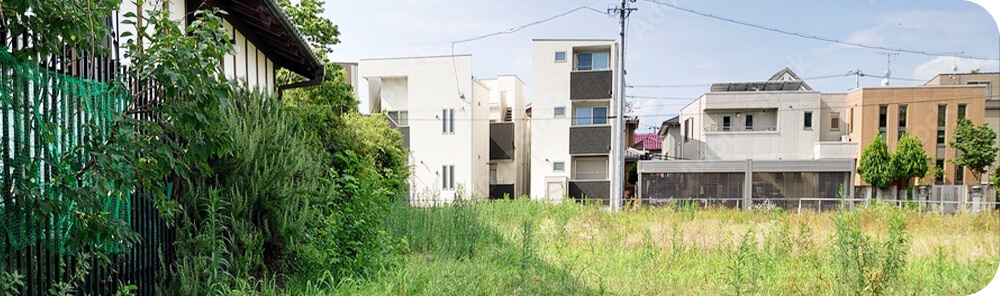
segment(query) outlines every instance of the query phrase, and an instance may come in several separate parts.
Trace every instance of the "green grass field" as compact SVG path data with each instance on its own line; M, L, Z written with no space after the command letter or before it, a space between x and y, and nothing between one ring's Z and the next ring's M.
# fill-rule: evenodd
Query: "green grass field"
M295 284L291 294L429 295L582 295L597 294L636 295L849 294L964 295L980 291L995 276L1000 258L1000 217L997 212L945 215L899 210L885 205L846 213L814 213L752 212L724 209L700 209L677 207L643 209L635 212L609 213L599 207L566 203L559 205L522 201L512 201L432 208L395 207L389 216L386 230L400 241L401 249L377 276L363 280L333 280ZM852 217L858 223L852 240L850 227L838 227L837 218ZM905 236L889 231L894 217L905 224ZM906 244L889 243L902 236ZM866 243L871 247L862 253L848 250L863 250Z

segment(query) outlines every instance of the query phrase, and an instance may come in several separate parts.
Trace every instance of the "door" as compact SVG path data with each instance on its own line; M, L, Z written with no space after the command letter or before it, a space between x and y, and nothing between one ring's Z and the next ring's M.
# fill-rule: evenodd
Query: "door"
M557 201L561 200L565 195L563 184L562 182L547 182L546 186L547 190L546 200Z

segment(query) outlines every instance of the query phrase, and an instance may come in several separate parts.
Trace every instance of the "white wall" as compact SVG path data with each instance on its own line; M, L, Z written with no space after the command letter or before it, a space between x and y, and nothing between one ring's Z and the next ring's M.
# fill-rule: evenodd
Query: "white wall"
M239 79L241 83L253 88L269 93L274 93L276 86L274 82L275 66L254 44L246 39L242 33L234 29L229 22L224 20L224 27L234 42L235 54L226 55L220 63L223 71L229 79ZM130 12L138 15L148 10L159 9L165 3L171 19L179 20L182 28L186 25L185 17L187 9L185 1L175 0L166 0L162 2L152 1L145 3L143 9L139 9L132 1L122 1L118 11L119 23L128 20L136 21L126 18L125 14ZM118 23L120 33L131 32L132 36L121 38L119 43L126 44L130 40L135 40L135 24ZM130 60L123 58L123 64L129 64ZM147 29L151 34L154 28ZM127 49L122 48L123 55ZM148 46L148 41L143 45Z
M489 100L488 87L472 78L472 56L455 56L362 60L359 65L359 76L371 82L381 80L381 84L375 82L375 89L369 92L370 100L380 102L384 109L408 110L410 132L411 198L449 202L454 199L455 190L442 190L441 169L443 165L455 165L456 185L462 184L467 193L473 193L478 197L484 197L488 195L489 128L488 124ZM443 134L441 112L446 109L455 109L455 134ZM397 99L404 93L406 100ZM404 101L406 109L399 108ZM389 96L392 102L382 99ZM380 91L383 98L377 97Z
M530 170L530 195L532 199L543 199L546 194L546 179L570 178L572 170L572 160L569 153L569 131L573 109L570 99L570 75L573 69L573 52L575 47L611 46L612 69L618 69L614 58L617 54L616 41L600 40L535 40L532 44L533 81L532 112L530 138ZM566 107L566 116L562 118L554 118L554 107ZM564 172L554 172L552 167L554 162L565 162ZM566 52L566 62L555 62L555 52ZM609 116L614 113L609 108Z
M686 123L694 123L690 141L682 144L682 157L694 160L746 160L812 159L815 151L814 143L819 142L824 120L821 111L820 94L816 92L799 91L791 92L728 92L708 93L686 107L681 112L681 120L682 126L681 141L683 141L683 128ZM717 132L705 130L714 122L706 112L718 113L722 110L747 110L758 109L768 112L777 112L776 131ZM813 112L813 128L804 129L804 112Z

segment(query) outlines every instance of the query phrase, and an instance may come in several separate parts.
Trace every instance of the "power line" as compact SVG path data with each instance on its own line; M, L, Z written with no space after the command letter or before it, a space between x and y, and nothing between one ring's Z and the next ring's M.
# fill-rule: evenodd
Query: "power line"
M633 88L683 88L706 87L710 87L716 83L694 83L692 84L684 84L662 85L630 85L626 87ZM833 74L829 75L802 78L802 81L817 80L844 77L849 76L842 74Z
M844 41L836 39L823 37L769 27L748 22L728 18L675 5L654 0L642 0L644 1L664 6L678 10L718 20L745 26L787 35L803 38L863 48L898 52L936 57L947 56L955 56L970 59L1000 61L1000 58L991 58L974 56L962 55L951 52L935 52L886 47L853 42Z

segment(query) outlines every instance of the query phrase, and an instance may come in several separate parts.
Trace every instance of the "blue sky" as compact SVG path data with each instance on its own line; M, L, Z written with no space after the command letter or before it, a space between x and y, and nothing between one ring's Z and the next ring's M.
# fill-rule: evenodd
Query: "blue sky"
M789 36L712 19L639 0L629 26L627 69L627 83L634 85L701 85L697 87L631 88L628 95L679 98L685 99L636 99L643 133L670 117L690 101L707 91L712 82L763 81L787 66L804 78L837 75L856 69L874 77L861 78L861 86L878 86L886 65L886 57L873 50ZM768 0L755 1L683 0L659 0L687 8L764 26L829 38L878 46L934 52L962 52L970 56L1000 58L1000 31L989 12L975 3L957 0L882 1L878 0L808 1ZM451 55L451 42L509 29L560 14L584 5L603 11L619 2L614 0L585 1L477 0L457 1L449 0L340 1L328 0L326 16L340 26L342 44L334 47L333 60L351 62L369 58ZM508 74L517 75L532 88L531 57L531 38L617 38L619 29L616 18L587 10L581 10L569 15L513 33L456 45L456 53L473 55L474 76L485 79ZM962 73L976 68L985 71L1000 71L1000 62L909 54L904 53L893 58L892 77L925 80L938 73L949 72L954 63ZM806 80L814 89L824 92L843 92L855 86L854 76ZM917 85L923 82L893 80L892 85ZM367 104L362 95L361 110L367 110Z

